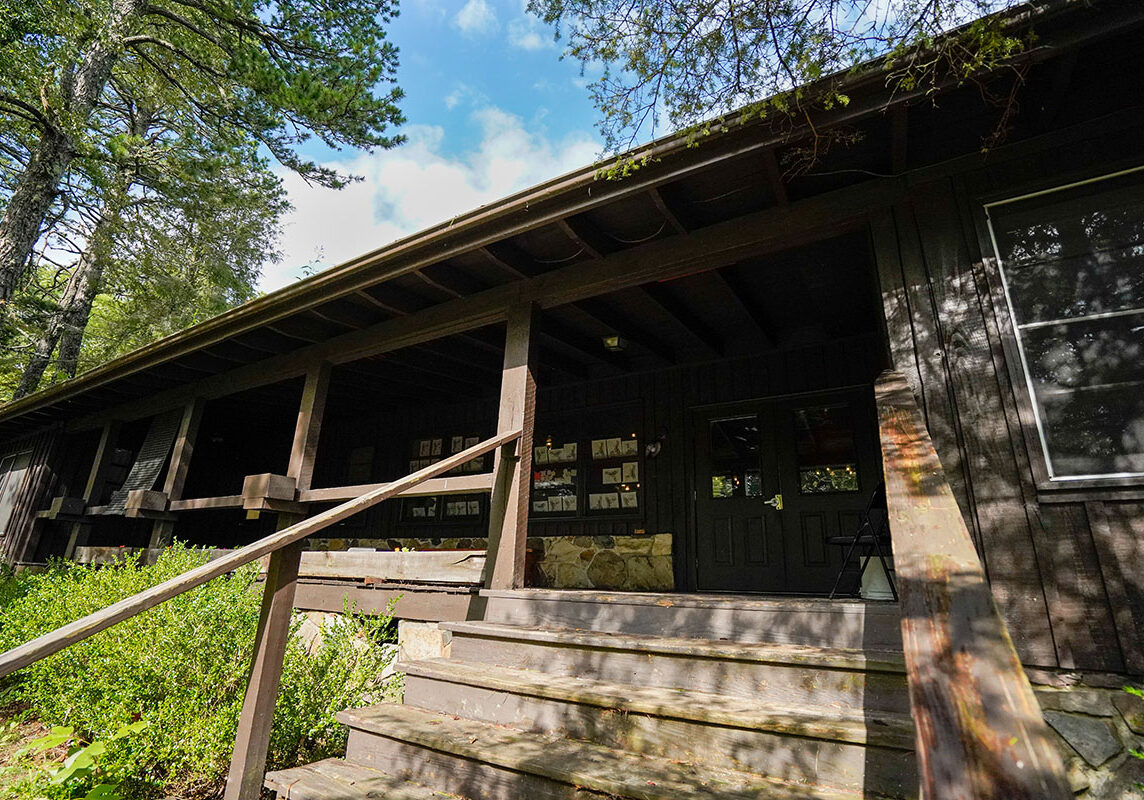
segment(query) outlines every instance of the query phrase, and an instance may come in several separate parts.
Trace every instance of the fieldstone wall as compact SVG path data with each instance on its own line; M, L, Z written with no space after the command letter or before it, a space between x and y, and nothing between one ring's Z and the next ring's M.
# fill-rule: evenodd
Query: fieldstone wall
M642 535L604 536L533 537L527 540L528 586L540 588L575 589L584 588L641 591L674 591L674 574L672 554L672 533ZM313 550L344 550L355 548L395 550L405 548L422 550L485 549L488 541L483 538L430 539L426 538L360 539L347 538L307 539L307 548Z
M1035 686L1045 719L1053 731L1066 766L1071 787L1077 796L1086 800L1144 800L1144 760L1135 757L1129 752L1144 749L1144 701L1120 688L1108 688L1075 685L1062 687Z

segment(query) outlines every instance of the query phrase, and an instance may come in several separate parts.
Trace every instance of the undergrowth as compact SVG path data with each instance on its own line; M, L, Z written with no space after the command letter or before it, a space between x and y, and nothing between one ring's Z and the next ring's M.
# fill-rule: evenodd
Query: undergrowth
M175 598L20 671L0 683L0 704L23 710L17 719L31 719L48 726L71 726L85 741L108 739L125 725L145 721L145 732L119 741L101 758L100 769L118 779L123 798L212 798L221 793L235 736L258 622L261 593L256 565L252 565ZM269 767L274 770L342 753L346 733L333 717L341 709L379 701L396 690L395 679L378 679L392 658L393 625L390 617L361 615L348 608L343 616L323 626L322 634L308 645L294 635L288 644L271 739ZM0 650L5 650L204 563L205 553L177 545L166 551L155 565L145 567L133 559L101 568L58 562L39 574L7 574L0 578ZM49 786L40 771L29 770L25 779L0 781L0 797L85 797L85 786ZM303 620L296 614L295 630Z

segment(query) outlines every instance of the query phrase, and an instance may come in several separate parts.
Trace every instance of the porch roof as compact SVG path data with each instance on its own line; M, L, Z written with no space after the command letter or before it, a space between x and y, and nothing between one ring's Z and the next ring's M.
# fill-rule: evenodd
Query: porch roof
M600 163L559 177L410 236L263 297L1 408L0 437L9 438L66 420L83 420L115 406L128 418L153 413L178 402L181 388L194 383L200 396L216 396L303 372L304 363L319 357L339 363L451 333L465 333L470 348L500 347L475 329L502 320L506 306L524 299L556 309L547 331L569 368L591 359L602 329L622 336L647 357L671 360L654 331L592 296L616 289L638 290L640 305L684 329L696 347L716 349L717 337L682 296L661 281L720 266L857 222L871 205L892 202L906 172L954 170L961 161L979 159L982 133L991 125L990 111L974 87L947 87L940 105L887 89L880 64L839 79L852 103L814 115L814 128L779 119L729 117L698 142L673 134L632 152L648 163L631 177L616 181L599 179ZM1024 91L1058 109L1068 88L1083 85L1093 77L1081 66L1059 67L1061 53L1139 28L1144 20L1144 7L1126 0L1106 0L1092 5L1056 0L1038 4L1017 19L1037 21L1041 44L1021 58L1032 66ZM820 153L812 172L799 172L795 165L823 131L842 129L854 135L850 144ZM1031 123L1018 118L1008 141L1043 135L1054 126L1047 111ZM1086 101L1095 116L1105 112L1096 96ZM1116 61L1116 48L1104 47L1100 57ZM1135 53L1123 52L1127 69Z

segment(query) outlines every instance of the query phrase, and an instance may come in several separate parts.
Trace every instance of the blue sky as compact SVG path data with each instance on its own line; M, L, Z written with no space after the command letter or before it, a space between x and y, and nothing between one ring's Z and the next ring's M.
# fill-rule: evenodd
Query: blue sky
M398 149L367 154L359 151L332 152L312 145L306 155L364 178L340 192L309 186L292 174L282 174L295 211L286 218L281 263L265 265L262 288L270 292L297 279L306 263L329 267L472 208L596 160L601 148L594 124L596 118L578 62L561 60L550 29L525 12L522 0L406 0L390 30L390 38L400 49L399 83L407 94L402 106L408 120L403 130L410 140Z

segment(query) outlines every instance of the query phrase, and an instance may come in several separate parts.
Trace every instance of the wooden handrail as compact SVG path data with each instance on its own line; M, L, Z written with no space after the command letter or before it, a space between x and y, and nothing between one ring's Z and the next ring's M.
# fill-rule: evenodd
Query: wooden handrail
M930 800L952 799L1061 800L1072 797L1060 757L993 597L979 558L911 390L903 374L887 370L878 379L875 386L891 536L902 614L902 634L912 713L915 723L922 796Z
M221 558L214 560L52 631L0 655L0 677L5 676L170 599L287 546L357 513L398 495L469 461L514 441L522 435L520 429L496 436L391 483L381 485L347 502L276 532Z

